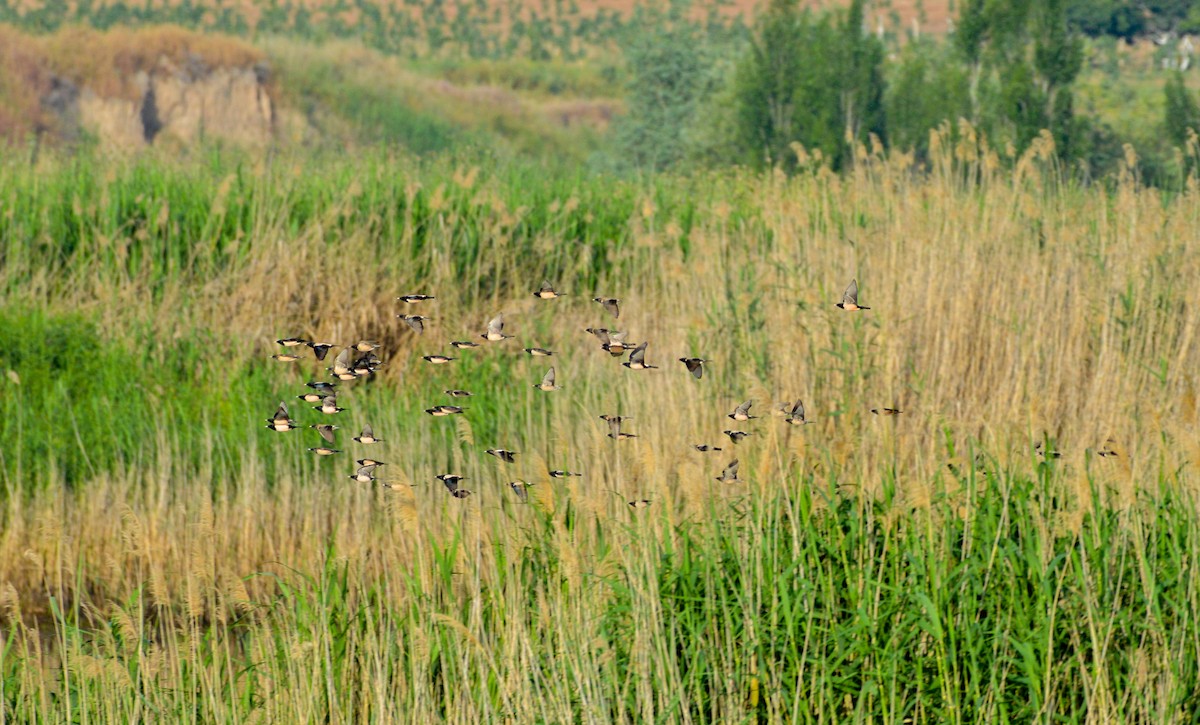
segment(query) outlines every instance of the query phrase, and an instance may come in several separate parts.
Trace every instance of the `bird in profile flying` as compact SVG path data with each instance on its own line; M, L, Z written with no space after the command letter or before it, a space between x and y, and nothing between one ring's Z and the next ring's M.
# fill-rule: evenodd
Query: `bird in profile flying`
M867 310L872 308L858 305L858 289L856 279L853 279L846 289L843 295L842 301L835 306L848 311Z

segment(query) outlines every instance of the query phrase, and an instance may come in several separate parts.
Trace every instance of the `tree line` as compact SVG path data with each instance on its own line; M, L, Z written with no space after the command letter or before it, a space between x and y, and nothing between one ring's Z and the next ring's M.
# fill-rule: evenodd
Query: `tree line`
M963 120L994 149L1013 159L1046 131L1063 166L1089 177L1105 175L1124 157L1123 142L1099 118L1077 110L1076 83L1085 63L1084 38L1073 19L1079 4L1074 0L963 1L952 33L946 39L916 38L890 54L882 39L866 31L863 0L854 0L843 10L816 14L800 6L798 0L771 0L747 34L715 39L677 12L631 40L625 49L629 70L626 113L615 128L616 155L625 166L659 170L693 164L734 164L790 170L815 155L838 170L850 164L856 145L912 150L918 163L928 155L931 131L947 125L953 135ZM1150 182L1180 176L1171 146L1184 147L1200 123L1196 102L1177 71L1166 87L1161 147L1149 151Z

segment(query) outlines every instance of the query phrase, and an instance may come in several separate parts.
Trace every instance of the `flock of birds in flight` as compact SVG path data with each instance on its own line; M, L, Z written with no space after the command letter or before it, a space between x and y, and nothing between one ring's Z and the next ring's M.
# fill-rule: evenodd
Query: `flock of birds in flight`
M343 348L328 369L333 381L312 380L305 384L312 391L296 396L324 415L337 415L346 409L338 406L337 384L373 375L384 362L375 354L379 343L364 340ZM658 369L646 361L647 341L636 345L628 341L627 332L600 328L586 328L601 344L601 348L614 357L629 356L622 366L637 371ZM284 350L272 356L276 361L288 363L299 360L301 348L308 346L318 361L323 361L335 344L290 337L277 340ZM310 425L326 443L307 449L320 457L343 453L335 447L337 424L320 423ZM266 427L279 433L301 428L290 415L286 401L281 401ZM782 414L786 423L799 426L809 423L802 400L777 404L776 411ZM384 462L366 456L356 461L358 468L349 478L360 483L371 483L377 480L375 472ZM605 414L598 417L609 425L608 437L619 441L638 437L622 428L630 416ZM504 317L502 312L490 320L480 338L490 344L512 338L504 330ZM465 476L445 472L436 476L454 498L466 498L473 493L460 485ZM871 309L859 305L857 282L852 279L837 307L851 312ZM396 317L402 320L417 334L422 334L431 318L416 314L400 314ZM364 447L385 441L367 423L353 440ZM703 377L706 360L697 356L678 359L697 380ZM552 365L534 387L544 392L558 391L555 369ZM440 417L462 414L465 408L458 405L436 405L424 411L431 416ZM738 476L739 460L735 457L715 480L725 483L740 483ZM615 319L619 318L621 301L617 298L597 297L592 299ZM746 401L726 416L737 423L757 419L749 413L753 401ZM532 295L544 301L564 296L547 281ZM411 306L436 299L431 294L408 294L396 299ZM521 502L528 502L527 481L516 480L508 484ZM500 448L485 451L507 463L515 462L516 452ZM456 358L431 353L422 357L430 364L448 364ZM449 344L457 350L477 349L482 343L456 339ZM752 433L747 431L724 430L735 446ZM523 348L532 357L551 357L554 352L540 347ZM454 399L471 397L472 392L450 388L444 392ZM583 475L565 470L550 470L549 475L555 479ZM897 415L903 411L887 407L870 410L877 415ZM645 498L626 502L635 509L649 506L651 502ZM700 452L721 451L719 447L700 444L692 446ZM397 484L381 482L383 486L391 488Z

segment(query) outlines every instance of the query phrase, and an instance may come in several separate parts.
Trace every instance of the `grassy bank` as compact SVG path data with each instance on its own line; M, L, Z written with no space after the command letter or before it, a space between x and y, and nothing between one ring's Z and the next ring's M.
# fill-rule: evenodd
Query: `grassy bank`
M853 174L837 177L817 168L789 179L736 172L641 181L563 174L552 166L369 154L116 160L42 157L35 169L11 159L0 171L0 396L5 491L0 536L0 705L7 718L386 721L404 717L464 721L1042 720L1191 720L1197 709L1196 477L1196 309L1186 298L1200 260L1192 242L1200 212L1191 190L1171 199L1139 186L1132 166L1110 190L1062 184L1045 147L1003 172L987 150L966 142L936 150L928 175L914 175L905 159L863 155ZM263 421L286 398L301 425L329 420L294 398L324 364L273 362L274 339L295 334L344 344L375 338L387 363L372 379L343 385L336 457L313 457L314 431L268 432ZM626 328L660 370L632 372L599 350L585 326ZM474 338L502 310L516 339L454 353L448 341ZM435 419L422 413L452 387L472 390L465 416ZM352 459L370 453L394 489L351 483ZM800 396L814 424L790 429L770 408ZM600 413L632 414L633 441L610 441ZM853 276L870 312L848 314L832 306ZM469 499L450 498L434 474L466 474ZM435 319L420 338L394 316L415 309ZM349 440L368 421L386 441L368 450ZM530 295L545 277L571 295L547 302ZM749 398L760 419L737 425L724 416ZM617 322L589 299L600 293L623 298ZM699 381L675 359L696 354L712 361ZM742 484L713 481L731 459L740 459ZM409 309L394 297L418 290L438 298ZM554 363L562 391L531 388ZM520 451L513 465L482 454L495 446ZM533 481L527 506L505 484ZM557 351L548 363L523 354L528 345ZM735 446L721 432L734 427L756 434ZM460 358L444 367L420 359L436 351ZM550 467L584 472L583 478L551 480Z

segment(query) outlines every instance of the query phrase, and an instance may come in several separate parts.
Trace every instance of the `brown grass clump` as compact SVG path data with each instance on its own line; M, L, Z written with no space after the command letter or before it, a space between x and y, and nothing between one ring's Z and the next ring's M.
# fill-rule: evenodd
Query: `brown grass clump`
M0 139L18 140L30 132L40 132L46 128L50 121L41 104L42 96L49 90L51 81L50 74L36 40L8 26L0 25Z
M137 28L115 28L105 31L82 27L66 28L38 40L48 67L55 73L102 96L135 97L140 91L132 81L138 73L153 71L165 61L179 68L200 72L214 68L251 66L263 60L264 54L243 41L224 35L195 32L173 25Z
M0 25L0 139L16 140L33 133L39 134L53 128L55 120L44 104L57 79L106 97L139 98L144 89L137 81L138 74L153 72L165 63L178 70L197 74L216 68L252 66L262 61L265 55L243 41L219 34L204 34L169 25L133 29L115 28L105 31L82 27L69 27L45 36L33 36L6 25Z

